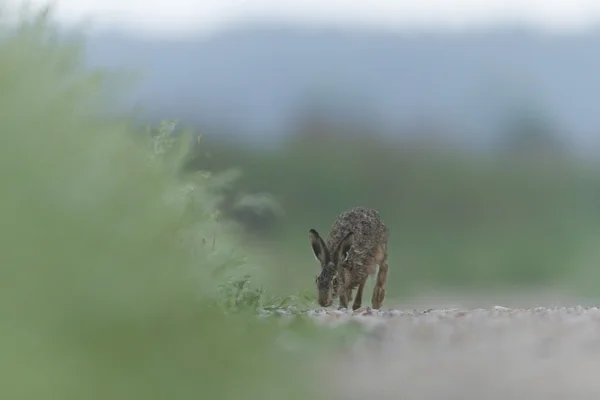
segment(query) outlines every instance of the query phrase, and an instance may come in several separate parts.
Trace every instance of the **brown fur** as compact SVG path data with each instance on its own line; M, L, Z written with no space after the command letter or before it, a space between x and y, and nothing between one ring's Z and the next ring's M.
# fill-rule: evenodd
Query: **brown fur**
M340 308L348 308L348 304L352 299L352 291L358 288L352 307L353 311L361 307L364 287L369 276L375 274L377 264L379 268L371 301L373 309L380 309L384 299L388 273L387 252L388 230L377 211L362 207L357 207L344 212L334 221L326 242L320 236L315 230L311 229L308 235L315 255L321 264L321 272L316 280L319 304L324 307L330 306L334 298L339 297Z

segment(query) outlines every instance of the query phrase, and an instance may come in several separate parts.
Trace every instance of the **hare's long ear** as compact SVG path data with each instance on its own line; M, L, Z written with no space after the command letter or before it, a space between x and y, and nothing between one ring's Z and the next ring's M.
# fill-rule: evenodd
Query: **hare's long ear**
M347 257L351 247L354 242L354 232L349 232L340 242L337 247L334 254L337 262L343 262Z
M323 267L327 265L330 260L330 256L329 252L325 243L316 230L310 228L309 233L309 237L312 248L315 256L320 262Z

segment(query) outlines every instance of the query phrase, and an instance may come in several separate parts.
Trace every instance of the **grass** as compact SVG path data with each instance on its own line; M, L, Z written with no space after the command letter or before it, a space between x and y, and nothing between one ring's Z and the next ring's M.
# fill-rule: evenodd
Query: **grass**
M289 327L275 319L257 320L255 308L297 302L296 297L272 295L260 278L260 269L238 244L237 228L219 215L218 203L222 187L230 183L226 174L182 173L181 166L192 136L184 132L176 134L170 121L144 133L126 119L106 118L118 96L112 74L84 69L79 41L65 36L53 25L51 11L26 13L15 28L0 21L0 180L2 191L0 198L0 256L1 374L0 397L10 399L192 398L297 399L323 397L328 391L320 379L322 353L336 338L299 320ZM284 346L295 339L300 346L294 350Z

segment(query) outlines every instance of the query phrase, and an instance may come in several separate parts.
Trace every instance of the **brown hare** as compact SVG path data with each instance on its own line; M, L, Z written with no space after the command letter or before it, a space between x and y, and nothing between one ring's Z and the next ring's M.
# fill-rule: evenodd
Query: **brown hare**
M338 295L340 308L348 308L348 304L352 299L352 291L358 287L352 307L353 311L361 307L363 291L368 277L375 274L377 264L379 268L372 297L372 308L379 309L384 301L388 272L387 253L388 229L381 220L378 212L369 208L357 207L342 213L333 223L326 244L315 229L309 229L309 238L315 256L321 265L321 270L316 279L318 302L322 307L329 307Z

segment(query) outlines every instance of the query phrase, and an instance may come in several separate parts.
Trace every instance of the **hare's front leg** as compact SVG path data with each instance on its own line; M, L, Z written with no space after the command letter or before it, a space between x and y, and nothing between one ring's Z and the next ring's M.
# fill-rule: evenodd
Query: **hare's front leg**
M366 282L366 276L360 284L359 284L354 302L352 308L354 310L356 310L360 308L362 304L362 298L363 292Z
M343 288L342 289L340 293L340 307L338 308L342 309L343 308L348 309L348 305L351 300L352 302L352 287L350 284L350 286Z
M388 272L387 253L384 259L380 263L372 298L372 309L379 309L381 306L385 297L386 286L387 282Z
M348 308L349 298L348 290L344 289L343 289L340 294L339 301L339 309L346 309Z

